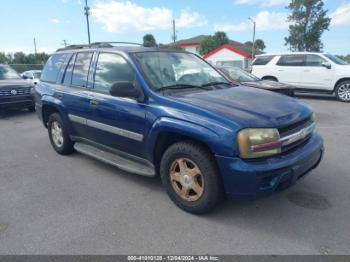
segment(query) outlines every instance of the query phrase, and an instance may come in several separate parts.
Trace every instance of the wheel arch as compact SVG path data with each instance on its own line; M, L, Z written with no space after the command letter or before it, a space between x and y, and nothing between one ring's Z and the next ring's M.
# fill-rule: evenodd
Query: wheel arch
M264 76L260 79L266 80L271 79L275 79L278 83L278 78L274 76L270 75L266 75Z
M346 81L350 81L350 77L345 77L340 79L339 79L336 83L334 87L333 92L335 92L337 87L341 82Z

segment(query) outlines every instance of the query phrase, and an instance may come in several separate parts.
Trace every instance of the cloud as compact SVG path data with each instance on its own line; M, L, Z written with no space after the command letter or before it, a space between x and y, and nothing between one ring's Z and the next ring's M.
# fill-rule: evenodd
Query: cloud
M339 7L334 11L334 12L330 14L331 19L332 17L331 25L333 26L337 26L350 25L350 3L347 4Z
M241 5L258 5L256 4L267 7L278 5L286 5L290 2L287 0L234 0L234 4Z
M256 22L256 27L257 31L265 31L285 29L288 28L288 24L287 19L288 13L278 12L261 11L252 19ZM239 23L232 23L218 24L214 25L214 31L224 31L228 32L241 31L251 30L252 26L252 22L247 20ZM248 0L243 0L246 1Z
M53 23L58 24L63 22L59 19L57 18L52 18L50 21Z
M174 15L172 10L164 7L157 7L147 8L128 1L124 2L114 1L98 1L91 9L92 16L95 20L103 25L103 29L109 32L118 32L132 30L136 31L165 30L171 28ZM175 17L177 28L189 28L201 26L206 24L206 20L198 13L192 11L188 8L181 10L180 17L176 18Z

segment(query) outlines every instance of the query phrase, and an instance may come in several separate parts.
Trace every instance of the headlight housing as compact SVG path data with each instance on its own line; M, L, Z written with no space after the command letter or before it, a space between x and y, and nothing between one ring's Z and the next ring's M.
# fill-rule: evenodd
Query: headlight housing
M265 157L275 155L281 153L281 149L282 143L280 140L280 136L278 130L274 128L247 128L249 129L244 129L239 132L237 138L239 146L240 153L240 157L246 159Z

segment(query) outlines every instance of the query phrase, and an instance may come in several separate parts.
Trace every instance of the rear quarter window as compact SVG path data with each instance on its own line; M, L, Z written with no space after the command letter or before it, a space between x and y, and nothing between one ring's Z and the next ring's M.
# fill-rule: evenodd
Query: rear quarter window
M54 54L56 55L52 55L48 60L42 72L41 77L41 81L52 82L56 82L58 75L63 64L67 56L67 54Z
M252 65L266 65L276 56L261 56L257 57L254 61Z

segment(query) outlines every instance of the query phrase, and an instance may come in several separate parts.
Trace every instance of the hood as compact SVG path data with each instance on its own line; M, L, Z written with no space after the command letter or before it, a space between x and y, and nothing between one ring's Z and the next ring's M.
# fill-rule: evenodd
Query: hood
M281 127L289 125L304 119L309 116L312 112L311 108L304 103L292 98L272 92L254 88L240 86L227 89L219 89L211 91L194 93L182 95L177 95L175 99L188 104L196 106L196 107L213 113L219 117L223 117L243 127Z
M10 79L8 80L0 80L0 89L9 89L24 88L28 88L33 86L29 81L20 79Z
M293 88L291 86L279 82L267 80L260 80L262 81L250 82L241 82L242 85L247 86L258 88L260 88L270 90L287 89Z

